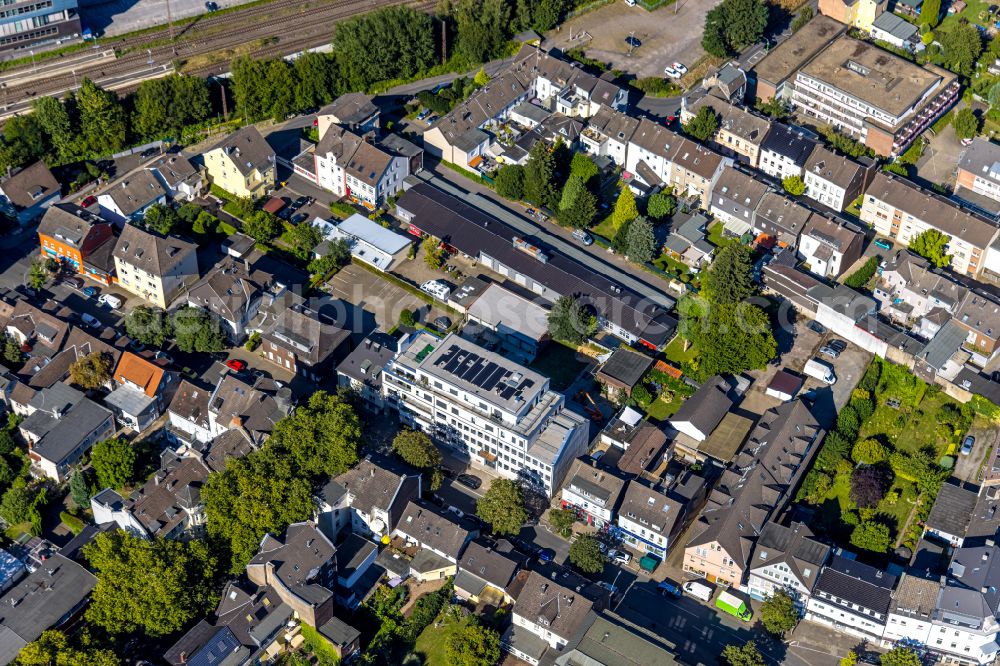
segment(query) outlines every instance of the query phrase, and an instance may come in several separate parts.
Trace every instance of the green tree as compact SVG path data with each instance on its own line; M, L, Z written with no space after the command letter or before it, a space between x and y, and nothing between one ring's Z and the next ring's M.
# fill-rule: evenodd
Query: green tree
M571 296L562 296L553 305L548 316L548 330L553 339L565 341L574 344L581 344L593 335L597 327L596 317L582 304L575 298Z
M523 169L524 181L524 198L535 205L553 208L558 201L557 191L553 181L555 168L555 160L544 141L538 141L529 152L529 157Z
M729 666L765 666L765 661L754 640L750 640L740 645L727 645L723 650L721 655L724 662Z
M873 438L868 438L857 442L853 447L851 453L851 458L857 463L872 465L888 460L889 452L886 447L877 440Z
M132 129L136 135L149 139L180 135L184 127L201 122L208 118L211 112L210 94L208 81L199 77L174 74L166 77L145 80L140 84L133 98L134 109L132 119Z
M104 155L121 150L125 146L127 131L127 119L125 111L116 93L99 87L88 78L84 78L75 95L76 106L80 120L80 133L88 155Z
M599 176L600 170L587 153L577 152L573 154L570 165L570 176L579 176L588 187L594 186L591 181Z
M28 285L36 290L40 290L49 278L49 273L42 262L38 260L33 260L29 268L28 279Z
M726 304L709 305L702 300L684 299L677 305L680 316L679 330L684 338L698 347L701 352L696 374L703 378L719 374L738 374L747 370L764 368L775 355L777 347L772 330L772 325L766 313L757 306L744 303L738 305Z
M457 34L456 54L464 57L466 62L473 63L485 62L501 55L510 32L511 19L510 4L505 0L457 0L453 7L453 16L455 21Z
M948 267L951 261L951 256L945 253L951 238L935 229L929 228L911 240L908 249L925 258L938 268Z
M75 504L81 508L89 508L91 495L90 488L90 484L86 470L78 468L73 471L70 480L70 486L71 496Z
M146 228L165 236L168 235L178 227L181 221L176 211L170 206L166 204L154 204L147 209L143 219L143 223Z
M672 187L671 189L656 193L650 196L647 202L647 213L650 218L659 221L674 215L677 209L677 200L673 193Z
M857 653L853 650L848 652L846 657L840 659L839 666L856 666L858 661L858 657Z
M225 346L226 340L220 322L206 310L195 306L185 305L177 309L172 316L170 327L173 332L173 338L175 343L180 350L188 353L195 352L214 352L222 350Z
M684 131L689 135L699 141L704 142L713 137L718 129L719 125L719 117L713 108L706 106L702 106L696 115L689 120L683 127Z
M921 25L926 25L929 29L933 29L938 25L941 11L941 0L925 0L922 5L919 17Z
M525 195L525 178L523 169L520 165L506 164L499 168L496 175L494 184L495 190L500 196L510 200L521 200Z
M313 486L310 480L301 475L291 457L276 454L268 444L262 449L242 458L234 458L227 461L224 471L210 475L201 493L205 508L208 535L226 548L230 557L230 573L242 573L247 563L257 552L261 540L266 533L279 533L292 523L308 519L313 515Z
M438 240L428 234L424 238L421 244L424 254L425 264L430 268L435 270L440 269L443 264L445 257L445 251Z
M742 302L754 294L755 290L753 283L751 250L743 243L730 243L721 249L712 263L704 279L707 298L714 303L731 305Z
M638 217L638 211L635 199L634 194L629 187L625 186L621 190L616 202L612 215L612 223L615 229L619 230L623 224L630 222Z
M593 574L603 571L605 560L600 550L600 543L597 537L589 534L577 536L570 546L568 556L571 563L582 572Z
M881 666L921 666L922 660L915 650L906 647L896 646L888 652L881 655L880 660Z
M400 78L409 79L438 63L437 47L439 32L430 15L410 7L391 6L374 10L337 23L332 44L332 55L339 68L339 79L345 90L366 90L375 82Z
M116 635L140 631L151 637L166 636L179 630L215 606L214 580L218 570L218 562L206 542L198 539L186 540L157 538L147 539L118 530L100 534L83 549L89 565L96 570L97 580L86 614L88 620Z
M980 131L980 121L972 108L966 107L959 110L954 117L953 124L956 135L961 139L971 139L978 135Z
M559 222L574 228L585 228L590 225L597 211L597 203L595 195L588 189L579 175L571 175L564 188L558 213Z
M279 220L273 215L264 211L255 211L243 219L242 231L253 238L260 243L267 243L280 234L282 228Z
M318 53L305 53L296 58L293 64L295 84L294 101L295 108L300 111L326 104L333 100L337 92L336 70L334 64L326 54Z
M804 6L799 12L798 16L792 21L791 28L793 32L796 32L807 24L814 16L814 12L812 6Z
M171 333L169 320L164 310L144 305L139 305L132 309L125 317L125 329L127 334L132 340L136 340L146 345L161 346Z
M724 10L722 5L718 5L706 14L704 29L701 43L706 52L710 55L721 58L725 57L729 55L729 47L726 39Z
M864 521L855 526L850 537L850 543L858 548L878 553L884 553L888 551L891 546L890 534L889 527L883 523L872 521Z
M524 495L521 489L512 479L495 479L483 497L478 500L476 510L477 516L491 525L494 534L517 534L527 519L528 515L525 505Z
M628 225L625 241L625 254L629 260L639 263L647 263L653 259L656 243L652 225L645 217L638 217Z
M549 521L556 533L565 538L569 538L572 534L572 527L576 520L574 512L570 510L560 509L551 509L549 512Z
M972 75L977 61L983 49L982 39L977 28L970 24L964 24L958 23L940 37L944 59L945 66L952 71L967 77Z
M66 104L54 97L42 97L35 100L32 104L32 113L40 129L45 133L54 153L57 162L62 163L72 160L78 153L78 141L73 121L70 115Z
M39 638L25 646L18 654L16 663L20 666L121 666L121 661L112 650L91 647L86 645L78 648L70 644L70 639L60 630L45 630Z
M135 478L137 458L137 454L132 444L122 437L117 437L100 441L93 448L91 454L91 464L97 476L99 487L104 488L111 488L117 490L127 487Z
M16 365L20 364L24 359L24 355L19 344L10 334L3 333L3 357L6 362Z
M702 44L707 52L718 57L724 57L760 40L767 25L769 13L766 3L761 0L725 0L706 15Z
M501 659L500 636L495 630L481 625L477 622L468 622L449 634L446 640L445 649L448 664L455 666L493 666Z
M70 381L80 387L89 390L97 389L105 385L111 379L112 365L112 359L109 354L101 352L93 352L75 361L70 367L69 372Z
M443 457L440 451L424 432L412 430L407 428L400 431L394 438L392 445L393 451L409 464L428 473L430 480L431 490L437 490L442 480L441 467Z
M328 243L327 252L322 256L314 259L309 263L307 267L311 275L320 276L325 276L329 273L337 271L351 262L351 254L350 247L345 239L338 239Z
M789 194L796 196L800 196L804 194L806 189L805 183L801 177L797 175L792 175L782 179L782 188Z
M293 254L301 259L306 260L311 256L312 251L322 240L322 236L319 231L319 229L312 224L303 222L292 227L288 234L288 238L291 242Z
M474 82L477 87L482 87L488 84L491 80L489 76L486 72L484 67L480 67L480 68L474 77Z
M285 452L294 462L299 474L311 478L336 475L344 472L358 461L358 447L362 434L360 420L345 396L318 391L311 395L307 404L298 406L291 416L284 418L275 425L269 443L271 447Z
M768 116L773 120L779 121L787 119L792 114L783 101L776 96L770 98L766 103L759 98L757 98L754 105L756 110Z
M0 500L0 517L12 526L27 523L31 524L30 532L37 537L41 532L41 510L47 502L47 494L44 487L20 485L8 489Z
M778 589L763 602L761 609L761 621L767 631L777 636L781 636L795 628L800 618L799 613L792 598L786 590Z
M404 308L399 315L399 325L409 328L413 328L416 323L416 317L413 311Z
M533 27L538 32L543 33L555 28L558 24L566 8L566 0L539 0L534 12L533 22L530 27Z
M0 146L0 168L4 171L21 167L38 160L48 152L49 148L45 133L33 114L10 117L3 126L3 142Z
M197 235L202 235L212 233L217 229L219 221L218 219L206 211L200 211L192 223L192 231Z

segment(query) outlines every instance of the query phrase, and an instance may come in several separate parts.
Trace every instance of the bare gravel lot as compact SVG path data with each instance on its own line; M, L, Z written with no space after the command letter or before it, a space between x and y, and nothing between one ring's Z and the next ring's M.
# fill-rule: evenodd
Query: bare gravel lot
M689 66L705 53L700 44L706 13L721 0L680 0L675 4L649 12L639 6L630 7L620 0L571 20L546 36L558 47L565 50L582 47L588 56L612 64L613 68L628 71L639 77L663 76L663 67L677 61ZM628 55L629 48L625 40L630 34L641 41L641 46Z

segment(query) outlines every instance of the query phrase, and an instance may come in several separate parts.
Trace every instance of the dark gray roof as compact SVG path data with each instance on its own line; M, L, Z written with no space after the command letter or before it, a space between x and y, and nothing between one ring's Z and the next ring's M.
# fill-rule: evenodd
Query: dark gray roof
M575 666L579 665L624 666L670 666L676 662L671 650L657 642L650 632L631 624L616 615L591 611L575 636L558 652L550 650L545 653L540 662L540 666Z
M352 506L365 513L370 514L376 509L388 511L405 477L377 464L366 458L353 468L336 477L335 482L353 496ZM393 526L387 526L390 530Z
M161 183L151 171L143 170L132 173L114 186L100 193L108 196L112 199L122 215L129 216L146 207L151 203L160 198L166 196L167 192Z
M920 352L916 356L935 370L940 370L962 346L968 336L968 332L956 319L949 319Z
M60 192L60 185L43 161L38 161L21 169L0 183L0 188L11 204L19 208L29 208L52 196L58 196Z
M262 335L266 342L273 343L294 353L297 360L314 367L323 363L350 337L350 331L331 318L303 304L295 304L276 313Z
M339 578L349 579L356 571L378 548L375 544L361 536L351 533L336 547L337 574Z
M876 568L835 554L830 564L824 567L814 590L825 593L841 600L840 604L856 604L863 609L869 609L883 615L887 614L891 601L891 594L896 582L896 576ZM828 598L824 600L828 602L837 604Z
M478 541L472 541L467 546L459 562L460 570L467 571L497 588L503 590L507 587L517 570L518 564L516 560L505 555Z
M992 543L991 545L964 547L955 550L949 569L949 583L943 591L938 606L946 616L944 620L953 619L961 621L962 617L980 618L1000 612L1000 547Z
M60 623L86 599L97 582L95 576L78 564L59 554L53 554L35 571L23 579L0 598L0 625L8 631L0 632L0 655L9 653L12 646L33 642L46 630Z
M407 506L396 528L422 545L444 553L454 561L458 559L471 533L446 514L437 512L426 504L410 501Z
M354 92L342 95L331 103L320 110L318 115L333 115L338 123L350 125L361 124L379 113L378 107L372 103L373 97L367 94Z
M630 480L627 486L618 514L632 520L638 520L641 524L646 525L651 533L655 533L665 536L671 535L686 511L686 507L679 501L657 487L653 487L638 480Z
M772 123L771 127L761 145L761 150L773 152L789 159L795 164L804 167L810 155L817 144L816 141L799 129L780 123Z
M774 522L767 522L759 537L754 552L751 568L763 567L777 563L784 563L801 584L811 590L816 583L820 569L826 563L831 551L831 547L815 540L811 531L803 523L793 523L791 527L786 527Z
M332 591L317 583L311 582L312 573L333 560L335 555L336 549L327 537L310 522L302 522L289 525L281 540L269 534L262 541L259 552L250 561L247 567L252 567L270 564L274 566L275 577L295 595L314 605L322 603L333 595Z
M273 166L275 155L274 151L254 125L247 125L235 132L226 136L208 151L220 149L227 154L235 166L243 176L248 176L255 169L262 172Z
M60 419L53 419L48 430L33 446L33 452L57 464L61 464L69 455L73 453L83 440L90 436L107 419L112 418L112 413L88 398L83 398L72 407Z
M676 331L677 320L667 310L578 262L554 251L544 263L513 247L512 240L522 234L467 202L447 194L427 183L421 183L408 190L397 203L397 208L412 215L412 224L424 232L441 239L465 253L476 256L483 252L561 295L577 295L582 302L590 304L612 322L657 347L666 343Z
M721 377L713 377L707 381L691 396L684 403L670 419L671 423L690 422L704 434L709 435L719 424L727 413L732 409L734 402L728 395L729 387Z
M336 617L333 617L318 628L319 633L329 640L336 646L341 647L346 646L357 640L360 636L360 632L350 625Z
M603 378L630 388L636 385L642 378L653 362L652 358L644 354L622 348L618 348L614 351L609 359L603 364L598 373Z
M950 483L943 483L925 524L927 528L937 530L954 536L963 537L974 513L977 501L977 493L957 486Z
M137 267L153 275L161 277L167 274L190 255L196 253L197 245L173 236L164 237L150 232L133 225L129 224L123 228L113 253L115 257L128 265Z
M568 641L582 627L594 603L575 590L563 586L537 572L531 572L517 596L513 613L534 624L542 625L545 629Z

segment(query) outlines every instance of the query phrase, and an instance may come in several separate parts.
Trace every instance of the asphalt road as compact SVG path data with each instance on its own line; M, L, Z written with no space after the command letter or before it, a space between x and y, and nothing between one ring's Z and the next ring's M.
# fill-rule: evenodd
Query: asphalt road
M641 272L633 267L612 263L606 250L596 245L586 247L572 240L569 232L554 224L543 226L523 215L512 212L511 203L500 199L493 192L446 168L442 169L434 165L417 176L449 193L470 201L468 193L472 192L481 195L474 202L476 206L500 219L528 237L536 239L555 250L588 266L632 290L641 296L667 308L673 308L674 300L664 293L665 283L657 284L640 279Z

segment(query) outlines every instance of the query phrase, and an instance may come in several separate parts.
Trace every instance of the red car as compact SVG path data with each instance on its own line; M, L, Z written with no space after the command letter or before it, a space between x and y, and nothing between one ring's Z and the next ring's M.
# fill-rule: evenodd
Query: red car
M97 203L97 199L94 195L90 195L85 197L81 203L82 208L87 208Z
M226 366L236 372L241 372L246 369L247 365L244 361L237 359L230 359L226 361Z

